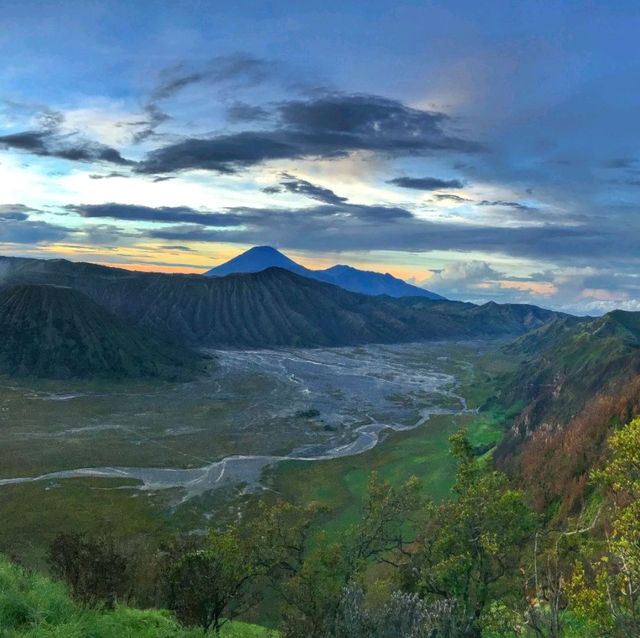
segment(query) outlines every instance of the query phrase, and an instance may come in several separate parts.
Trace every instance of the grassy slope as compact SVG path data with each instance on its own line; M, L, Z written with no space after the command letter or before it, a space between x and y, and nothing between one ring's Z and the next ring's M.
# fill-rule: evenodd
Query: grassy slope
M46 548L58 533L81 530L90 534L99 534L104 531L112 532L118 539L146 538L151 544L167 537L169 524L163 513L170 505L171 494L167 492L154 493L114 489L119 483L111 479L86 478L68 480L56 486L45 483L5 486L0 489L0 510L2 514L2 524L0 528L0 551L19 558L21 562L30 566L45 569L46 565L44 559ZM119 481L121 485L132 484L126 481Z
M203 635L202 631L195 629L185 629L176 622L168 612L161 610L139 610L121 606L112 611L90 610L80 607L71 600L64 586L41 575L23 570L0 557L0 637L9 638L109 638L190 638ZM222 638L262 638L275 637L274 633L258 626L241 623L231 623L225 626L221 634Z

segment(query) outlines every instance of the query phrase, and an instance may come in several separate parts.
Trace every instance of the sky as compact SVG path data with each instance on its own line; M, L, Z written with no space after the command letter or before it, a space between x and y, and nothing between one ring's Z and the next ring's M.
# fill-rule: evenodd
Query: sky
M636 2L556 1L323 1L218 2L201 0L67 1L1 0L0 51L0 254L89 261L135 269L199 273L254 245L272 245L312 269L343 263L392 274L452 298L474 301L525 302L582 314L599 314L615 308L640 310L640 101L639 10Z

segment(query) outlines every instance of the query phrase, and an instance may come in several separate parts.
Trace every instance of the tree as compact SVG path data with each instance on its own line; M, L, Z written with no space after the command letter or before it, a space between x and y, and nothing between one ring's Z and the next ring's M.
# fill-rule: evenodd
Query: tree
M603 542L595 543L587 559L577 564L570 586L570 598L574 608L588 619L596 629L609 635L634 638L640 635L640 418L636 418L626 426L612 435L609 441L610 458L603 470L593 472L592 477L608 492L610 525Z
M256 509L245 522L246 534L246 544L251 547L256 565L261 574L267 577L272 586L281 592L283 583L300 571L310 548L310 544L314 531L313 526L319 515L326 511L326 507L314 502L304 506L298 506L283 500L279 500L269 505L261 501Z
M524 615L525 625L539 638L562 638L566 627L568 602L567 580L572 570L572 566L581 548L582 536L592 531L599 518L599 509L590 524L569 529L544 529L536 532L533 545L526 553L527 563L523 569L524 581L524 592L527 606Z
M231 527L222 532L210 531L204 547L187 551L169 560L165 579L167 584L169 605L180 621L188 625L197 625L208 631L219 632L223 625L243 611L251 601L251 593L248 586L256 571L250 553L241 541L237 528Z
M360 520L348 531L343 543L349 548L348 558L351 563L351 573L372 560L380 560L398 567L400 561L406 560L410 555L406 549L414 541L414 531L411 524L414 520L423 503L419 491L420 485L417 477L411 477L397 489L388 483L379 479L376 472L371 474Z
M293 637L324 638L330 634L345 587L375 562L384 562L396 566L402 561L408 560L407 546L413 539L409 534L409 522L419 508L420 501L418 481L413 477L398 488L379 480L375 472L371 477L359 521L331 542L323 532L315 536L309 550L287 580L281 591L285 602L284 610L283 635Z
M480 636L483 613L491 601L498 599L510 592L515 594L519 563L523 546L530 539L535 528L535 518L525 501L523 493L510 487L507 476L493 469L488 462L477 458L463 431L451 436L451 450L458 463L454 489L455 498L440 504L429 502L425 509L425 518L418 535L416 551L405 572L407 585L414 588L428 603L440 600L455 600L460 625L468 624L467 636Z
M87 605L103 604L112 608L118 600L126 596L130 588L131 580L128 568L130 561L124 552L116 546L114 539L108 535L92 538L76 533L61 533L55 538L50 546L48 559L53 574L64 581L75 599Z

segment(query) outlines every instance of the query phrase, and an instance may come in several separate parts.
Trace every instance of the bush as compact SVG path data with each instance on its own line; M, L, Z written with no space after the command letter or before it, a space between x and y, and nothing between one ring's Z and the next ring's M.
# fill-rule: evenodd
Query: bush
M203 638L202 630L191 630L181 627L167 610L139 610L120 605L111 610L87 609L74 602L62 583L55 582L42 575L25 570L0 557L0 638ZM220 634L224 638L268 638L276 635L261 627L239 623L229 623Z

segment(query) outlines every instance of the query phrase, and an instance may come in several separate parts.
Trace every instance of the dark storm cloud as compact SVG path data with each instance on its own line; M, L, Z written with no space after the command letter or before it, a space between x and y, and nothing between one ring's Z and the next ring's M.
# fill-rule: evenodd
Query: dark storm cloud
M54 130L43 130L27 131L0 136L0 147L27 152L39 156L55 157L72 161L87 162L105 162L120 165L131 165L129 161L122 157L117 150L105 145L92 141L84 139L74 134L70 135L59 134Z
M223 242L250 244L280 242L280 245L298 249L347 251L351 250L446 251L471 251L494 252L522 257L567 261L584 256L585 245L594 254L611 257L615 252L611 245L594 229L566 227L506 228L431 222L414 218L388 224L382 228L377 218L367 219L353 217L332 220L312 212L303 215L273 214L258 224L248 223L245 228L221 230L192 225L181 225L149 231L150 238L178 241Z
M0 144L8 148L12 148L32 152L36 154L45 154L46 148L45 141L49 134L43 131L27 131L3 136L0 136Z
M0 207L0 221L24 221L28 219L31 213L38 212L37 210L22 204L2 204Z
M191 169L201 169L215 171L222 173L233 173L243 168L259 164L267 160L282 159L293 159L301 156L301 150L295 146L277 139L277 136L252 132L245 132L235 134L223 135L208 139L190 138L153 151L147 156L143 163L136 168L137 173L163 173Z
M230 173L271 160L315 157L320 158L332 158L344 156L355 151L370 151L386 155L418 155L434 151L476 152L483 148L477 143L448 135L445 130L448 119L445 114L409 108L398 101L371 95L356 95L333 93L318 97L281 103L275 109L276 127L271 130L238 132L206 138L191 138L153 150L135 170L145 173L161 173L192 169L201 169Z
M298 143L309 148L312 155L314 151L328 155L344 153L355 150L368 150L401 154L417 154L432 150L454 150L472 153L481 149L479 144L447 135L443 129L449 118L443 113L426 111L410 108L398 101L373 95L345 94L335 93L306 100L296 100L279 105L278 110L283 126Z
M402 188L427 191L437 190L447 188L459 189L464 187L464 183L458 179L447 180L431 177L414 178L410 177L397 177L386 182Z
M284 191L306 196L310 198L324 203L337 205L346 202L347 198L338 195L330 189L319 186L305 180L284 173L280 186L265 187L262 192L273 194Z

